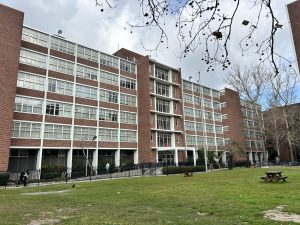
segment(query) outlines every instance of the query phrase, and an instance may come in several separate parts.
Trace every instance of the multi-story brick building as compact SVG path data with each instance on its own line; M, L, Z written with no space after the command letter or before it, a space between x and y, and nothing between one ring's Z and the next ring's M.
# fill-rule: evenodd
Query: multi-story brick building
M83 167L87 163L85 157L87 153L94 170L104 169L106 162L119 166L123 163L129 164L160 163L177 164L182 161L190 160L195 163L197 156L197 149L206 148L206 150L215 152L226 162L226 146L223 141L230 139L246 143L241 128L243 118L238 94L227 88L223 97L222 92L182 79L180 69L176 69L134 52L122 48L112 55L78 44L56 35L52 35L23 26L23 13L0 4L0 86L1 94L0 127L0 170L18 171L25 168L34 170L53 168L74 171Z

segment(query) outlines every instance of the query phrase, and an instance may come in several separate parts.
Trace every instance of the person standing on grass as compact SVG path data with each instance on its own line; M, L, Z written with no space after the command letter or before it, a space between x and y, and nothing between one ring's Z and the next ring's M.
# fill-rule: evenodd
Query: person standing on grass
M27 186L27 180L29 176L29 172L27 169L24 174L23 181L24 187Z
M105 168L106 166L106 173L109 173L110 164L107 162Z
M25 172L23 169L19 174L18 186L19 185L21 184L19 183L24 183L24 178Z

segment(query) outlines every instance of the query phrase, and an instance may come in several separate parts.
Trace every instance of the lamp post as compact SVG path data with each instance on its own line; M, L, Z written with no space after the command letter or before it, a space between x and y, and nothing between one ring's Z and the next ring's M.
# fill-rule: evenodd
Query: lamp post
M197 73L199 74L199 78L198 82L199 86L199 95L201 103L200 102L201 106L202 122L202 132L203 140L204 154L205 168L206 173L207 171L207 153L206 136L205 123L204 107L203 94L203 87L201 91L201 78L200 71Z
M90 181L91 179L91 165L89 159L88 160L89 154L89 150L88 148L92 142L96 139L97 139L97 138L96 134L95 136L93 136L92 140L88 143L87 148L87 154L85 154L85 149L81 144L81 146L83 153L84 157L85 155L86 161L86 171L85 175L87 176L87 169L89 165L90 169Z

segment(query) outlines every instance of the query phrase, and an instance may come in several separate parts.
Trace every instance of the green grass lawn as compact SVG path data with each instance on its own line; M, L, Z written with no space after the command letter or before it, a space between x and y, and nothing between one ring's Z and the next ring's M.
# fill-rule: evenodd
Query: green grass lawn
M159 225L172 224L180 225L185 224L203 224L208 225L219 224L294 224L290 222L278 222L265 219L263 211L275 208L280 205L287 205L284 210L291 213L300 214L300 168L279 167L266 169L256 168L227 170L210 173L204 173L196 174L192 177L185 177L181 175L154 177L143 177L115 180L79 183L73 189L71 184L64 184L34 187L0 190L0 224L34 224L32 220L54 219L55 224L68 224L85 225L101 224L105 225L134 224L144 225L151 224ZM284 175L288 176L287 183L281 182L265 183L259 177L264 175L264 172L269 170L282 170ZM58 194L36 195L24 195L24 193L66 190L70 191Z

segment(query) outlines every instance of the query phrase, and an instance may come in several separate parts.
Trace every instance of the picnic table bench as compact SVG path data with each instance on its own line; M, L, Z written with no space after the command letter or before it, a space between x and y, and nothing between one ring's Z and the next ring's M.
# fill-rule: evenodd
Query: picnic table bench
M285 180L289 177L285 176L282 176L282 171L269 171L264 173L267 175L261 177L261 179L262 179L267 182L272 182L273 180L277 181L281 180L285 182L287 181Z

